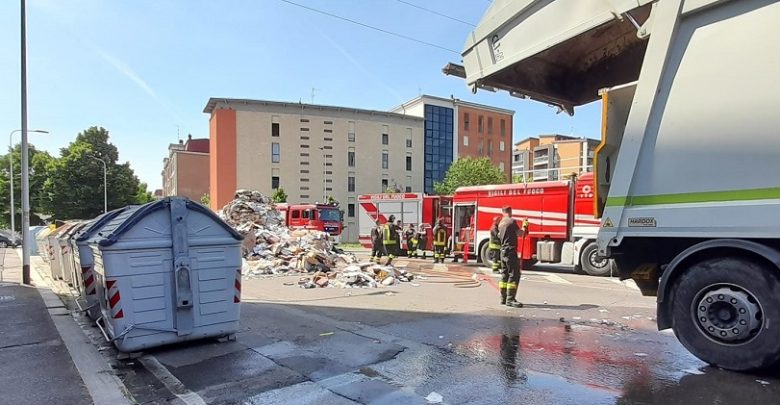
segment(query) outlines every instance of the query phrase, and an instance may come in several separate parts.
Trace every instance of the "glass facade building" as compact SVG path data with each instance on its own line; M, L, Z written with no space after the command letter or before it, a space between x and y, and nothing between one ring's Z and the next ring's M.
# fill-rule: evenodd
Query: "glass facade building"
M424 151L425 155L424 168L424 192L432 194L434 190L434 183L443 181L445 175L453 160L453 130L454 110L450 108L426 104L424 107L425 129L425 146Z

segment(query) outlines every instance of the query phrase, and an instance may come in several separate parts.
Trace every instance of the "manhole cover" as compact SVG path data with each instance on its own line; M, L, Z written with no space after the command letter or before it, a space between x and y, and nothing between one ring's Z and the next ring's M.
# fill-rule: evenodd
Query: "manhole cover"
M15 296L9 295L0 295L0 303L5 302L13 301L15 300Z

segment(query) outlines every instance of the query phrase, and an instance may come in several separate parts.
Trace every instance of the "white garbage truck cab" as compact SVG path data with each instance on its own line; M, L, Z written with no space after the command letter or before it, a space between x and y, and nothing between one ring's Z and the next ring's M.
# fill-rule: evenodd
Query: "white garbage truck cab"
M659 329L672 328L683 345L703 361L732 370L764 369L780 364L780 234L780 56L780 1L762 0L495 0L465 44L462 66L451 64L444 68L445 73L464 77L472 89L506 90L515 96L545 102L573 115L575 107L602 99L601 142L594 156L595 195L594 214L602 220L597 240L600 254L615 259L621 278L633 278L644 294L657 296Z

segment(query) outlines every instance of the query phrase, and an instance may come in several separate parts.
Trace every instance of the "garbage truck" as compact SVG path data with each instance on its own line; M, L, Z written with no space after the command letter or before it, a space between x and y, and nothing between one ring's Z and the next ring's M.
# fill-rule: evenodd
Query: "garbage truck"
M780 35L776 34L780 17L779 0L494 0L464 46L462 65L448 64L443 73L464 77L470 89L504 90L513 96L540 101L572 115L576 107L601 99L601 140L594 157L594 215L601 219L597 240L599 254L614 259L621 278L635 280L643 294L657 297L658 329L672 328L680 342L697 357L720 368L743 371L768 368L780 364L780 229L780 79Z

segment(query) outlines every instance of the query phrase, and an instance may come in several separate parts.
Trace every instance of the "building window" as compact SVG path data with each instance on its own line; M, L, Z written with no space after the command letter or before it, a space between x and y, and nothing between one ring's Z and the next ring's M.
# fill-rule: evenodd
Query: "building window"
M332 191L332 187L326 187L326 191Z
M299 146L302 148L309 148L309 145L307 144L303 144Z
M300 178L299 181L302 182L308 182L311 181L307 178Z
M355 154L354 150L350 150L349 152L348 150L348 167L355 167Z
M324 138L324 141L333 141L333 138L326 138L328 137Z
M348 124L348 141L351 142L355 142L355 122L353 121L349 121Z
M311 138L308 136L300 136L300 140L308 140Z
M307 166L311 163L307 161L303 161L299 163L301 164L299 165L307 165Z
M301 118L300 121L302 123L308 123L309 121L309 119L307 119Z
M327 174L331 174L332 176L333 172L329 170L325 172Z
M301 172L300 173L304 174L308 174L310 171L307 169L303 169L299 171Z
M331 166L334 164L331 162L327 162L326 161L325 166Z
M280 135L280 130L279 117L277 116L272 116L272 122L271 133L272 137L279 137Z
M478 146L478 155L482 156L484 152L483 141L484 140L480 140Z
M411 128L407 128L406 141L406 146L407 148L411 148L413 146L412 141L412 130Z
M412 191L412 187L410 186L406 186L405 188L405 192L407 192L408 193Z
M331 129L324 129L324 133L331 133L334 131Z
M488 134L492 134L493 132L493 121L492 117L488 117L487 120L487 130Z
M348 217L355 217L355 204L353 203L349 203L348 206Z
M427 104L424 107L424 142L422 146L423 158L421 171L423 175L423 187L421 191L432 194L434 183L443 180L447 170L453 161L454 149L460 141L454 137L455 132L454 125L454 109Z
M327 125L331 125L334 123L331 121L324 121L324 124Z
M331 146L324 146L323 149L327 150L331 150L334 148Z
M383 150L381 159L382 163L382 169L388 169L389 167L389 155L387 151L384 151Z
M355 134L354 132L350 132L348 135L348 141L351 142L355 142Z
M500 141L500 145L499 143L500 148L499 148L501 152L505 151L505 143L504 141Z
M325 158L333 158L333 155L329 154L327 154L323 156L325 156Z
M306 199L310 198L309 195L308 195L303 194L298 197L302 199Z
M300 153L300 156L303 157L308 157L310 156L309 153L303 152L305 153Z
M309 189L309 187L307 186L301 186L300 189L302 191L308 191Z
M272 144L272 163L279 163L280 161L280 144L275 142L273 143Z
M468 146L469 144L469 139L467 135L464 135L463 138L463 146Z
M274 189L275 190L279 188L280 183L280 179L279 176L273 176L271 177L272 189Z
M407 155L406 158L406 169L407 171L411 171L412 169L412 156Z
M464 113L463 117L464 123L464 130L469 130L470 123L469 114L470 113Z
M332 183L332 179L326 179L326 181L324 182L328 183Z
M479 133L483 133L484 126L483 123L483 116L479 116L478 119L478 131Z
M348 192L355 192L355 177L353 176L349 176L348 179Z
M388 183L388 179L383 179L382 178L381 183L382 192L386 192L388 189L389 184Z
M499 167L502 173L503 172L505 171L505 164L502 160L499 164Z
M388 145L389 143L389 135L385 133L383 133L382 136L382 145Z
M502 137L505 136L506 130L506 123L504 119L501 119L500 122L500 134Z
M309 128L300 128L300 131L304 132L308 132L309 130Z
M493 153L492 140L488 140L488 156L492 156Z

